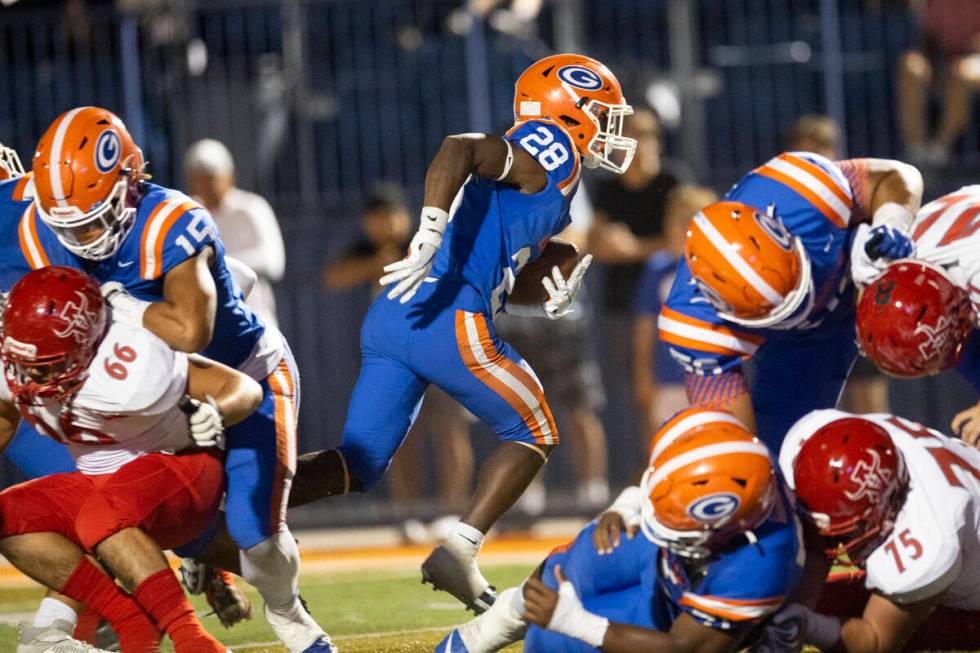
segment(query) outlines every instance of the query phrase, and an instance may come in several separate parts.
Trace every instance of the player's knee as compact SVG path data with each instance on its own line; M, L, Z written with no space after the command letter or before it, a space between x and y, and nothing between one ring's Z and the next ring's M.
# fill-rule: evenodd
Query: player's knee
M391 463L391 457L378 455L363 447L357 446L349 446L345 444L338 451L343 463L345 478L345 488L347 492L366 492L373 488L381 479Z

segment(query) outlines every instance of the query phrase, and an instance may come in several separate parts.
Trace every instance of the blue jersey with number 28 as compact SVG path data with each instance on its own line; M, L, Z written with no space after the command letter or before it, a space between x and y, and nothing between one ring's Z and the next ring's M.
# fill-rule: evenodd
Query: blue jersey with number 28
M547 173L547 185L537 193L527 195L511 185L472 175L464 186L458 207L453 211L433 267L433 277L462 279L479 291L490 316L502 311L520 268L540 255L542 245L551 237L565 229L570 222L569 206L576 190L581 166L578 153L568 132L560 125L549 120L539 119L518 123L504 137L515 148L520 148L535 157Z

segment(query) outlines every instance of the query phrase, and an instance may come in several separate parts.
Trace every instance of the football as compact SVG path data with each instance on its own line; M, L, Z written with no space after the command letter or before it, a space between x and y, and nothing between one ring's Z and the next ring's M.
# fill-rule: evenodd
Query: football
M509 301L521 304L533 304L542 302L547 299L547 293L541 282L543 277L550 276L553 266L558 266L566 280L579 261L579 251L573 244L557 239L550 239L543 248L538 258L524 266L516 278L514 288L509 297Z

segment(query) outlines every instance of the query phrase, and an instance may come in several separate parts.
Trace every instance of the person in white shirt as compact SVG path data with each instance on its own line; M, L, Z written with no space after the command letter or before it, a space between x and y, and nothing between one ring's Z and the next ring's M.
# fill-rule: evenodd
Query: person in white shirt
M229 150L218 140L204 139L193 143L186 153L184 163L188 193L200 200L210 212L218 228L228 254L240 260L257 274L257 280L246 304L268 324L277 326L275 298L271 283L282 279L285 266L285 251L281 232L273 209L262 196L235 187L235 165Z

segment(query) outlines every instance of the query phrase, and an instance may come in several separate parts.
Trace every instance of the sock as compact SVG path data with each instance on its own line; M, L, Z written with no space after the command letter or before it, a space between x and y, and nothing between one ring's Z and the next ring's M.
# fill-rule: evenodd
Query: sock
M454 528L444 544L462 553L475 557L482 546L485 534L474 527L460 521Z
M69 579L59 591L69 597L81 602L108 620L119 636L121 648L129 653L159 653L160 635L155 626L132 598L121 590L110 578L87 559L83 557Z
M290 614L298 603L299 552L297 544L287 528L266 540L240 552L242 577L256 588L263 598L268 609L279 614Z
M45 597L41 602L37 612L34 617L32 625L35 627L48 627L53 624L55 620L62 620L67 621L75 626L78 616L74 610L64 603L56 599L49 597Z
M524 582L516 588L517 590L511 597L511 604L512 616L517 619L524 619L525 608L524 595Z
M74 639L94 645L96 642L97 631L102 619L100 615L87 607L84 607L78 618L73 635Z
M135 600L150 616L161 630L165 631L173 642L175 651L192 650L196 653L205 653L209 646L214 650L223 653L226 649L207 633L195 616L193 608L187 599L173 572L168 568L154 574L143 581L132 594Z

